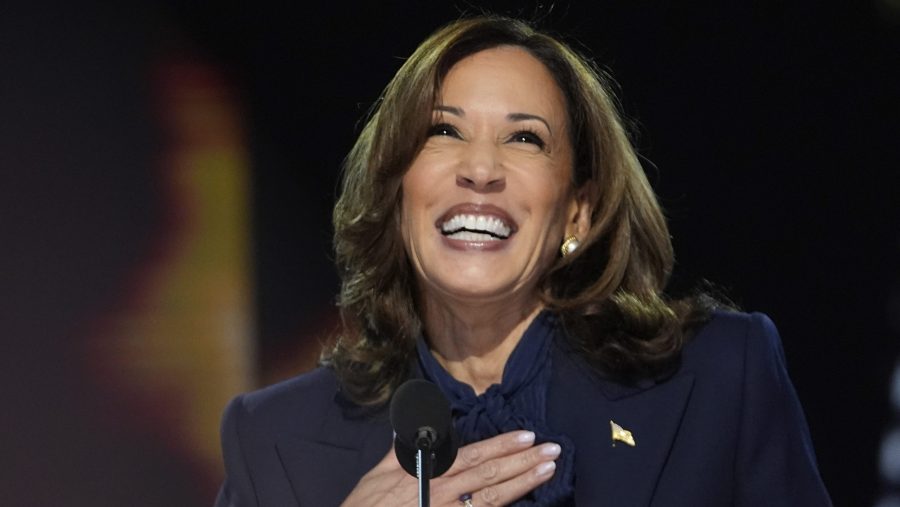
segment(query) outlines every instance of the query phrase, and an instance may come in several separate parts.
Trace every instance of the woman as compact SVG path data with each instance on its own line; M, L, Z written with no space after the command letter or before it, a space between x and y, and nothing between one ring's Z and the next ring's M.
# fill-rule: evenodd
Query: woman
M513 19L483 17L453 22L425 41L395 75L346 162L343 191L335 209L335 248L343 282L340 303L344 328L319 370L233 400L222 423L227 478L216 505L416 505L416 481L401 469L391 449L392 432L384 410L394 390L408 378L423 377L437 384L452 403L455 425L464 445L451 471L432 481L432 505L828 505L799 403L787 376L776 331L767 317L715 311L706 297L669 301L662 292L673 262L666 223L624 131L608 88L592 67L563 44Z

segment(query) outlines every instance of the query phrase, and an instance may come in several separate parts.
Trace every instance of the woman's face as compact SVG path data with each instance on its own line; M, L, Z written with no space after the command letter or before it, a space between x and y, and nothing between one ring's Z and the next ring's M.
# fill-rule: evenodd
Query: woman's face
M583 231L587 220L571 184L573 160L565 98L546 67L521 47L503 46L472 54L454 65L445 77L433 115L431 134L403 178L401 230L423 296L472 302L521 301L533 302L539 277L553 261L565 236Z

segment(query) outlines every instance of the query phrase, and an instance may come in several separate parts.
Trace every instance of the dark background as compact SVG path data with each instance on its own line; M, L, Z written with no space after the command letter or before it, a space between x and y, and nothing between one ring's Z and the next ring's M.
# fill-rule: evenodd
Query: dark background
M114 7L33 4L0 8L0 305L4 377L0 495L8 505L208 505L221 476L198 472L192 458L161 443L165 433L98 430L97 421L117 410L84 374L83 322L115 312L123 281L132 276L167 213L156 175L162 135L154 109L152 73L160 59L179 57L216 67L233 87L243 110L250 156L258 385L299 372L301 342L312 342L334 319L330 309L337 281L330 263L330 215L340 163L360 129L359 122L392 75L420 41L441 24L479 8L464 3L396 2L381 4L333 2L300 8L270 2L236 5L164 2ZM822 473L837 505L871 505L883 489L877 468L879 441L889 428L888 381L900 348L900 219L897 202L900 11L891 0L845 2L622 2L492 3L491 11L536 19L606 67L621 86L620 96L650 177L669 217L677 255L673 291L684 290L702 278L717 282L745 309L768 312L781 331L791 374L807 414Z

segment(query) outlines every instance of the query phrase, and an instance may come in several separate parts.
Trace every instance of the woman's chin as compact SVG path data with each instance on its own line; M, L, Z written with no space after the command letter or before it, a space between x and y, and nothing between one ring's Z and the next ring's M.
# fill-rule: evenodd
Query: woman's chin
M464 274L443 279L443 283L439 283L432 288L445 300L454 301L467 306L499 303L510 305L521 299L525 288L515 280L506 279L488 275L475 277Z

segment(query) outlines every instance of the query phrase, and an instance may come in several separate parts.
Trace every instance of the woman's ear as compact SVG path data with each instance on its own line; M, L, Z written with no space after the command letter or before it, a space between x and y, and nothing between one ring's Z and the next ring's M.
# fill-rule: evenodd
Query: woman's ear
M583 242L591 228L591 220L593 209L593 205L592 200L594 184L593 180L590 180L575 191L575 195L570 205L565 236L567 237L574 236Z

